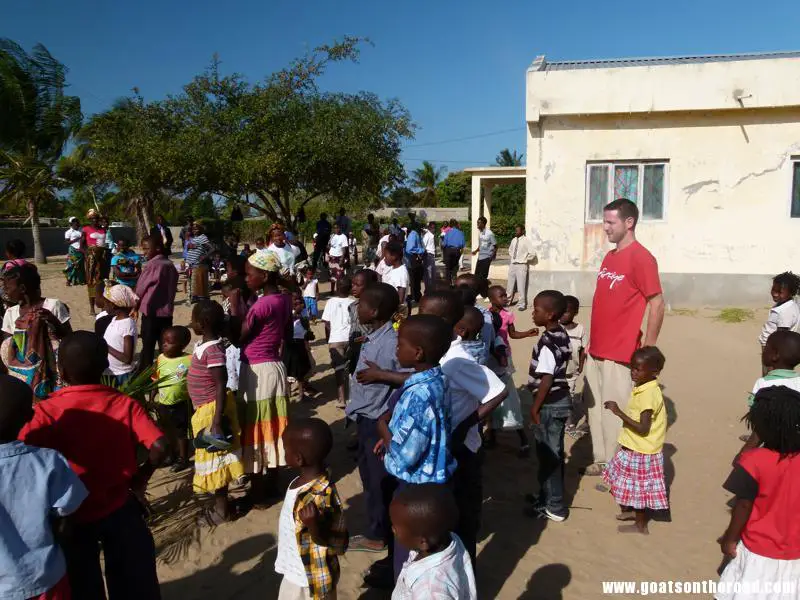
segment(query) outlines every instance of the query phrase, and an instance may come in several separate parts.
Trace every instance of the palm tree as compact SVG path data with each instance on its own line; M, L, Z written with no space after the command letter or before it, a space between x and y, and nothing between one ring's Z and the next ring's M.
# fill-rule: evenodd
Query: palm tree
M429 206L435 206L436 202L436 187L443 177L447 170L446 167L435 167L430 161L423 161L422 166L412 172L411 185L419 190L418 196L424 205Z
M55 166L71 136L75 134L81 125L82 117L79 97L65 95L67 69L41 44L36 44L29 55L16 42L0 37L0 202L24 202L31 220L35 259L38 264L46 262L40 238L38 209L41 201L54 198L63 181L56 175Z
M496 157L496 164L499 166L508 167L521 166L522 164L523 154L518 154L516 150L512 151L505 147Z

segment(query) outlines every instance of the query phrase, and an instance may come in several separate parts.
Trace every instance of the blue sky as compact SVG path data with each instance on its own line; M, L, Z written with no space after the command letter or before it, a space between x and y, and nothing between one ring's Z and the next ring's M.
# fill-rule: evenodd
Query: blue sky
M346 34L370 37L375 47L364 47L360 64L335 65L321 81L325 89L349 92L367 89L385 98L397 97L407 106L419 128L416 139L407 143L403 156L409 170L419 165L419 159L429 159L454 171L469 165L491 164L500 148L508 147L524 152L524 75L527 67L539 53L553 60L637 56L800 50L800 15L795 0L776 0L754 4L740 0L673 0L667 3L574 0L567 2L518 1L514 2L410 0L324 1L231 0L227 2L168 0L3 0L0 4L0 37L10 37L27 48L40 41L70 69L71 92L81 97L85 114L101 111L136 85L147 99L177 92L219 52L223 69L257 81L310 48ZM462 138L501 131L505 133L466 140Z

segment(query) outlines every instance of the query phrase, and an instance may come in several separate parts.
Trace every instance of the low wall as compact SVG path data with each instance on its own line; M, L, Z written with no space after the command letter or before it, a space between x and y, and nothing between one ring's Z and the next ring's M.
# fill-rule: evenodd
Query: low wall
M772 276L752 274L700 274L660 273L661 282L667 307L704 307L721 308L726 307L761 308L771 304L769 293ZM544 271L532 268L530 272L529 287L529 294L534 294L546 289L553 289L578 298L582 306L591 305L596 283L596 273L585 271ZM489 279L496 283L506 285L508 274L508 265L495 265L490 270Z
M40 231L40 238L45 256L57 256L66 254L68 246L64 238L66 228L42 227ZM26 247L26 258L32 259L34 255L34 248L32 232L31 228L0 228L0 250L4 259L5 253L5 244L12 239L21 239ZM111 227L111 233L114 240L124 236L132 241L136 239L136 230L131 227Z
M418 222L427 222L431 221L439 223L453 219L460 221L465 221L469 220L469 207L439 208L433 208L423 207L411 209L386 207L372 212L379 220L395 218L399 219L405 217L411 212L415 213Z

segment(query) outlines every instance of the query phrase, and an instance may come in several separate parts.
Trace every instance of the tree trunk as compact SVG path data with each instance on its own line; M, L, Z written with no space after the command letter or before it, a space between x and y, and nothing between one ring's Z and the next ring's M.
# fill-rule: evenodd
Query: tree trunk
M34 259L37 264L46 264L47 262L46 256L43 250L41 240L39 219L38 210L38 200L34 198L29 198L27 202L27 206L31 222L32 235L34 246Z

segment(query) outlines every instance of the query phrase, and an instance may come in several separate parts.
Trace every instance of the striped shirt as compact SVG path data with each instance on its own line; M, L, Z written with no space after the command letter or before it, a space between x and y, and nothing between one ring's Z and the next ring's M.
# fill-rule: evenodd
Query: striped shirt
M213 376L209 369L219 367L226 368L226 355L221 339L204 342L199 342L195 345L188 374L188 385L189 395L194 407L197 408L211 402L215 402L217 398L217 387Z
M571 358L571 343L568 332L560 325L552 330L545 330L533 351L529 371L528 387L534 394L539 387L545 374L553 374L553 381L545 402L549 403L561 400L569 394L569 387L566 374L567 368ZM547 360L553 362L552 371L539 368L543 352L550 355Z
M201 264L203 258L211 252L212 248L211 244L208 238L204 233L191 238L188 242L191 246L186 250L186 262L191 267L195 267Z

